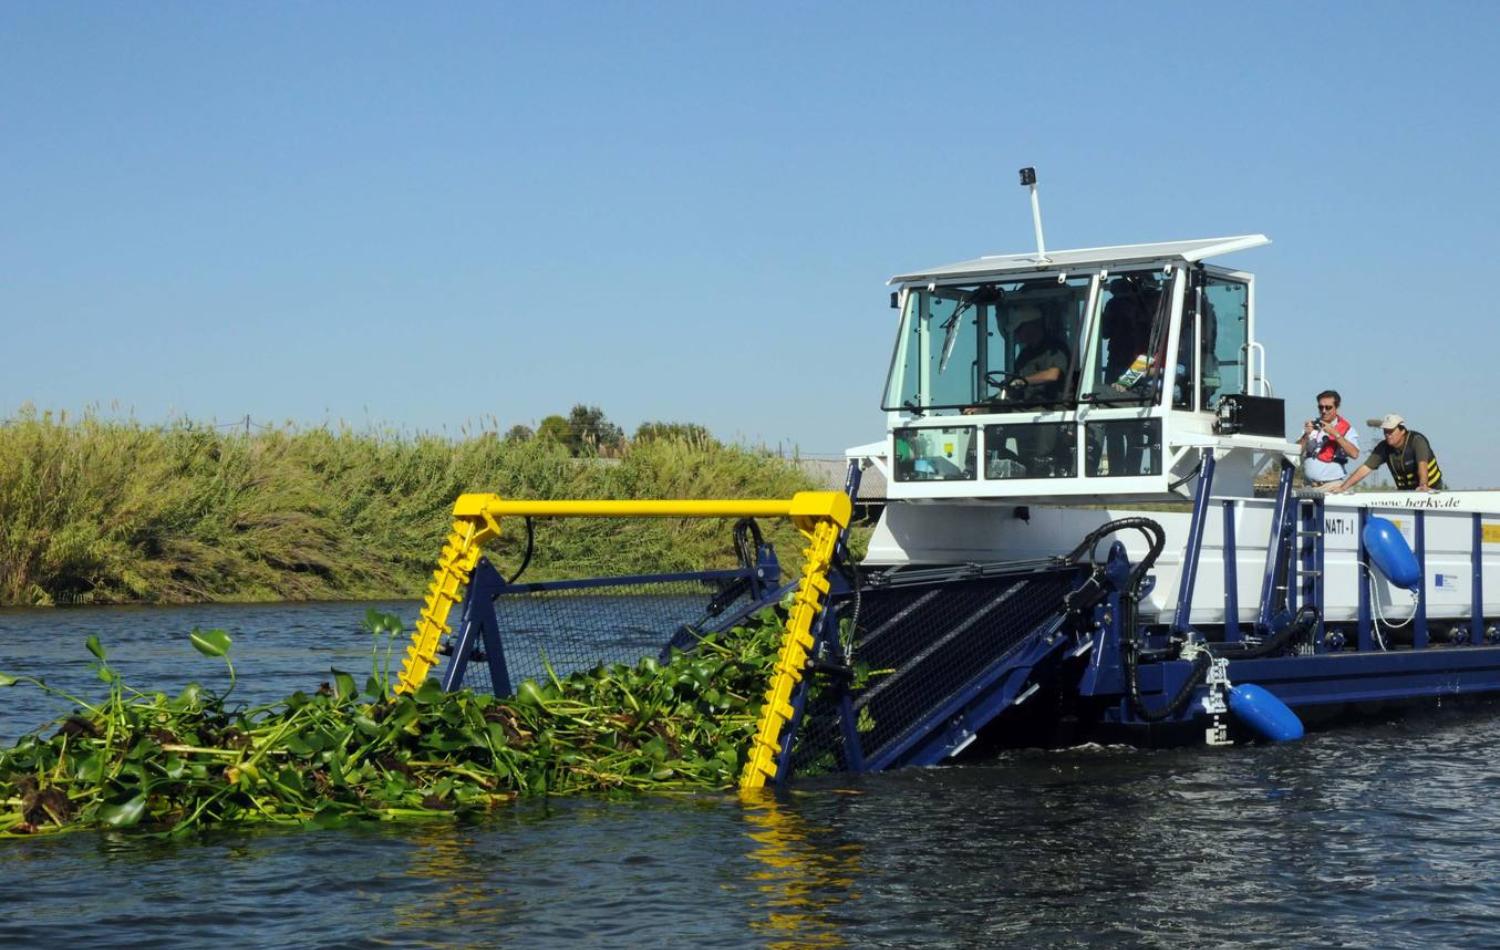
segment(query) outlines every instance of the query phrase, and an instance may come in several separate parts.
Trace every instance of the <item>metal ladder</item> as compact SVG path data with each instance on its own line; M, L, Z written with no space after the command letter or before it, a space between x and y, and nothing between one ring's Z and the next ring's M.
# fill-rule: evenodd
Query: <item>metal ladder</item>
M1318 609L1318 617L1313 633L1312 652L1324 652L1325 646L1323 614L1325 570L1325 505L1322 495L1296 497L1297 516L1294 520L1293 534L1294 554L1290 569L1296 575L1288 579L1288 587L1296 592L1296 601L1291 605L1294 613L1302 606L1310 605Z

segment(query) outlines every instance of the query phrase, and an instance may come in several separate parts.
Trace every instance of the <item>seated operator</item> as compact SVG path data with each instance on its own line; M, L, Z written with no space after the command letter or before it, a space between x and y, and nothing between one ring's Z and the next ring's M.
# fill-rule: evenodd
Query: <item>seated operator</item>
M1330 491L1336 493L1345 491L1359 482L1382 463L1387 464L1398 489L1424 492L1439 491L1445 488L1440 467L1426 437L1418 431L1407 429L1401 416L1393 413L1385 416L1381 423L1384 440L1372 450L1368 459L1352 474Z
M1065 376L1071 361L1066 346L1046 331L1044 318L1036 311L1025 312L1015 330L1015 340L1020 348L1014 363L1015 370L1006 381L1001 396L1021 407L1043 410L1057 407L1063 393ZM1016 436L1018 460L1031 477L1045 477L1055 464L1054 454L1058 447L1058 429L1055 424L1025 425Z
M1331 488L1342 483L1347 476L1346 463L1359 457L1360 451L1357 429L1345 418L1340 415L1341 397L1337 391L1325 390L1317 395L1318 418L1304 423L1304 431L1298 443L1302 450L1304 479L1310 488Z
M1019 325L1016 329L1016 342L1020 345L1015 364L1015 373L1006 383L1007 396L1012 399L1047 402L1056 401L1062 394L1064 376L1070 361L1066 346L1046 333L1043 319L1038 316Z

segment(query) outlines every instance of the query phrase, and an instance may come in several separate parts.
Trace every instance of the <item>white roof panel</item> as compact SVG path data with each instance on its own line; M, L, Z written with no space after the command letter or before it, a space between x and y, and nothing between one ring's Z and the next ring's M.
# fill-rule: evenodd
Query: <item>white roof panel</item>
M1269 244L1270 240L1264 234L1248 235L1169 242L1067 250L1049 251L1045 259L1038 258L1035 252L988 256L894 276L888 283L908 283L1048 270L1090 269L1107 265L1121 265L1160 260L1177 260L1192 263L1211 257Z

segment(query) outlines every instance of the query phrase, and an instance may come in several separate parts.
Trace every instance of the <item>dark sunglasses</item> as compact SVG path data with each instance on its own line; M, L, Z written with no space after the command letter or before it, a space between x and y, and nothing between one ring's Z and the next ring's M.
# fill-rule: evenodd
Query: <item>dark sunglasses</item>
M1318 404L1318 409L1321 411L1331 411L1337 408L1336 405L1328 404L1330 405Z

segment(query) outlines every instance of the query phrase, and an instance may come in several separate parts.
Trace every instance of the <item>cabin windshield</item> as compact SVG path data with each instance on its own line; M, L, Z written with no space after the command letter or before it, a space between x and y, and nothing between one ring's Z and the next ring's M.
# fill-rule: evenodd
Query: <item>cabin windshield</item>
M1170 275L1158 270L1113 274L1101 283L1099 295L1099 320L1093 321L1081 397L1083 401L1109 405L1132 405L1159 404L1163 390L1162 379L1168 345L1172 299Z
M941 414L976 408L989 412L1032 411L1067 408L1077 404L1081 337L1092 278L1080 275L1060 282L1054 277L1008 282L988 282L910 290L907 294L882 408Z

